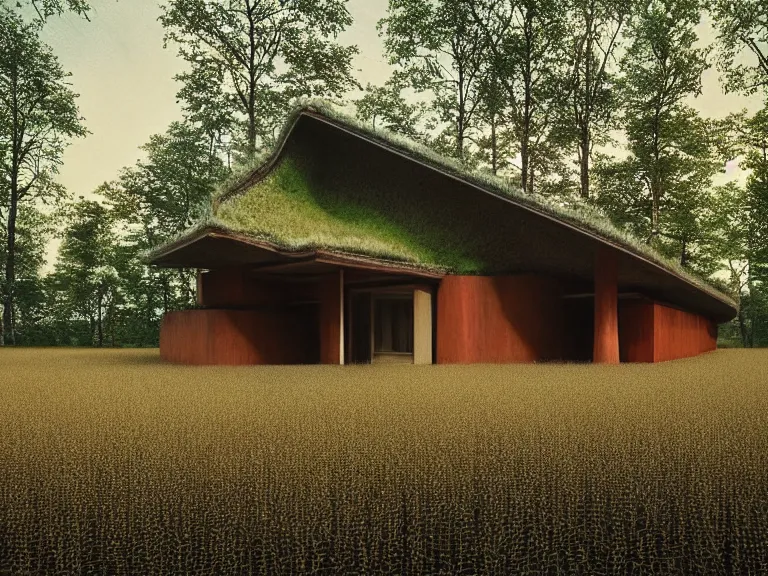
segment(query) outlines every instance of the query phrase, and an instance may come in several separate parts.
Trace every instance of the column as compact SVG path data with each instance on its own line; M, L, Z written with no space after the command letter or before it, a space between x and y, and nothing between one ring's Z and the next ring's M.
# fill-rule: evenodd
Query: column
M618 307L617 299L618 287L618 259L616 250L600 244L596 252L594 266L594 332L593 363L619 364Z
M414 331L413 342L414 364L432 364L432 303L431 292L426 289L420 289L416 288L413 294L413 319Z
M343 269L339 270L323 277L320 281L318 289L320 304L320 364L344 364L344 348L343 311Z

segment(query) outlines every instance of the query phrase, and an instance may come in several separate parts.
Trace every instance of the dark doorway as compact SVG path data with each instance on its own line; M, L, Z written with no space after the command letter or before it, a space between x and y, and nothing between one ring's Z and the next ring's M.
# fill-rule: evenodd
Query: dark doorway
M371 363L371 292L350 292L350 317L349 336L351 348L350 353L350 363Z
M382 290L368 290L364 291L352 290L348 296L348 320L345 326L348 332L346 336L348 363L397 362L412 363L414 346L413 293Z
M591 362L593 358L594 332L594 299L592 295L584 297L567 298L563 299L564 317L564 339L563 360L575 362Z
M391 362L396 361L413 362L413 298L412 294L404 295L384 295L374 294L374 359Z

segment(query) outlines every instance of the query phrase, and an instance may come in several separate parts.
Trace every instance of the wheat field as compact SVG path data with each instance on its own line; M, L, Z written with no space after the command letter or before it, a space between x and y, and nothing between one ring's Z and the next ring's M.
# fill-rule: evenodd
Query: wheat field
M186 367L161 363L157 350L0 349L0 574L768 574L768 350L721 350L698 357L655 365L551 365Z

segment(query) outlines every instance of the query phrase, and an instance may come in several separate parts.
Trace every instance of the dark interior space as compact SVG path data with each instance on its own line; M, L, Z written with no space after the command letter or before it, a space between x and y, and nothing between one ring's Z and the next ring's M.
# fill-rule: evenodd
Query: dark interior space
M351 314L347 324L346 338L351 346L349 363L371 363L371 341L370 337L371 327L371 292L349 292Z
M564 327L563 360L573 362L591 362L593 358L594 322L594 301L592 295L586 297L568 298L563 299Z
M320 354L321 347L320 334L320 307L318 302L302 302L288 307L289 312L297 319L298 328L295 333L299 339L295 344L303 349L301 356L303 360L300 364L319 364L321 359Z
M382 296L378 294L374 299L374 353L394 353L413 354L413 297Z

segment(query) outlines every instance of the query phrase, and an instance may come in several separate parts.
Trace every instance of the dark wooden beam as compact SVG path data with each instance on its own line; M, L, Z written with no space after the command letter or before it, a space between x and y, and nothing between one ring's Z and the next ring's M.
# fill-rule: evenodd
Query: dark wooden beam
M286 269L313 262L317 259L313 254L312 256L297 258L287 261L274 263L274 262L257 265L251 265L246 268L250 272L256 272L280 270Z

